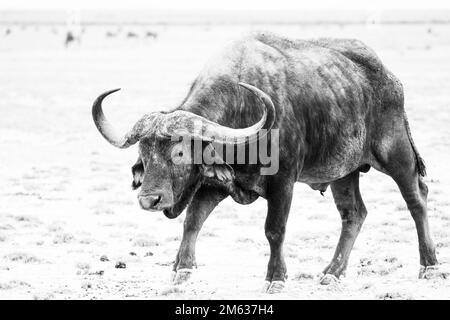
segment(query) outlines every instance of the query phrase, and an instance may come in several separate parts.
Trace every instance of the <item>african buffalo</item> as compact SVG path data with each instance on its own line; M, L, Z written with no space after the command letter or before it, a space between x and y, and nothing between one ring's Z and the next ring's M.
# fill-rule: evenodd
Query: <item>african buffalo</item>
M382 63L375 53L360 41L349 39L294 40L267 33L255 33L235 41L204 69L193 83L187 96L177 108L167 112L154 112L144 115L125 136L118 135L103 115L102 100L116 89L100 95L94 103L92 111L94 121L101 134L115 147L125 148L139 142L139 158L132 168L133 188L141 188L138 196L141 207L147 210L162 210L167 217L175 218L187 207L183 237L173 268L175 272L174 282L180 282L186 279L195 264L195 245L197 236L205 220L218 203L230 195L236 202L248 204L260 197L267 199L268 209L264 230L270 246L270 252L265 289L269 294L283 289L286 271L282 247L295 182L302 182L323 193L330 184L335 203L342 219L341 235L332 261L323 271L322 285L335 280L345 271L350 253L367 213L359 188L359 175L372 167L392 177L398 186L416 225L418 236L421 269L419 277L426 277L437 263L434 246L429 231L426 205L428 189L424 182L425 166L412 139L405 111L402 84ZM226 145L250 147L251 137L272 139L277 128L279 169L273 175L262 175L260 169L268 165L258 161L252 164L237 164L230 158L212 163L174 163L173 156L188 151L173 136L187 136L201 143L202 148L214 151L217 147ZM194 122L201 122L201 127L193 126Z

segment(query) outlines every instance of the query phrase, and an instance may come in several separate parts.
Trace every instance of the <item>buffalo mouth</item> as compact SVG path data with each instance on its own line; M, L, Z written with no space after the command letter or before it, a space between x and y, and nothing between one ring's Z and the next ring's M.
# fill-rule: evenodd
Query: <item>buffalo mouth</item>
M174 219L178 217L181 213L183 211L177 212L176 213L173 209L175 208L171 207L173 208L164 209L163 212L166 217L170 219Z
M162 211L167 218L172 219L177 218L183 211L191 201L196 191L190 188L181 194L179 200L175 204L167 205L162 205L160 200L155 201L151 206L143 203L145 201L145 197L138 197L140 205L143 210L150 211Z
M182 194L177 202L172 207L163 209L163 212L166 217L170 219L174 219L178 217L183 211L191 202L194 196L197 192L201 185L202 180L200 180L195 183L194 183L183 191Z
M141 207L143 210L155 212L158 211L162 211L166 217L170 218L168 219L173 219L179 216L183 210L185 208L181 208L181 210L178 209L178 204L177 204L170 206L161 206L156 203L151 207L147 207L143 206L141 202Z
M192 192L192 194L188 194L184 193L181 198L174 206L167 208L165 208L162 210L165 216L170 219L174 219L178 217L189 204L194 196L195 192Z

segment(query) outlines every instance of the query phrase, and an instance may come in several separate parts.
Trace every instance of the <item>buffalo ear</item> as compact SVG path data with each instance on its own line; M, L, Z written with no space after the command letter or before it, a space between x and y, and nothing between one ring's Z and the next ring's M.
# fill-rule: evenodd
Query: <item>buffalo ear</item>
M203 171L203 175L208 178L216 179L221 182L225 183L234 180L234 172L233 168L222 159L215 150L210 150L210 160L212 160L212 164L202 164ZM213 148L210 143L206 148Z
M132 189L135 190L140 187L143 181L144 175L144 169L143 164L140 158L139 158L135 164L133 165L131 170L132 170L133 179L132 184Z
M203 165L203 175L208 178L211 178L216 179L221 182L225 182L232 181L234 177L234 171L232 167L225 163L221 164Z

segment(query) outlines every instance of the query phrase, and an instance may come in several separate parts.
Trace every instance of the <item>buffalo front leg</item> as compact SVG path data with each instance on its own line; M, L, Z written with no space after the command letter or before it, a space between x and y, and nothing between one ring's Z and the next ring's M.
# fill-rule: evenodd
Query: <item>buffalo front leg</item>
M191 273L194 266L196 266L195 257L195 246L198 234L204 222L219 202L228 196L224 192L218 189L212 188L201 187L197 192L187 209L186 217L184 223L183 237L177 254L173 268L174 273L172 280L175 284L179 284L189 279Z
M263 290L268 293L276 293L281 291L284 287L284 282L287 277L287 270L283 254L283 242L285 237L286 225L291 204L294 182L287 179L275 178L270 183L267 191L268 211L265 224L265 234L268 240L270 247L270 257L267 270L266 279L266 283Z
M342 224L341 232L338 244L336 248L334 256L330 264L324 270L320 283L326 285L333 281L337 280L346 269L349 256L367 214L367 211L360 194L359 185L359 172L357 171L345 177L332 183L331 188L336 206L341 216Z

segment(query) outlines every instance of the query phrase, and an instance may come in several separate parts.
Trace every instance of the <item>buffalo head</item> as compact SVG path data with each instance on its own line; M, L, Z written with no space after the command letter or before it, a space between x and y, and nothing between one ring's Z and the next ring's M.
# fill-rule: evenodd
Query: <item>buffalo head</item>
M224 183L234 179L233 169L215 154L213 145L222 144L240 144L247 143L253 139L259 139L270 130L274 123L275 109L270 97L256 87L243 83L238 84L247 89L258 97L265 107L263 115L257 123L248 128L236 129L221 125L189 111L177 110L168 113L156 112L144 115L133 127L130 131L123 136L118 134L106 119L102 109L102 102L105 97L119 89L112 90L104 93L97 98L92 107L92 113L95 125L104 138L113 145L119 148L126 148L139 142L139 158L132 168L133 180L132 185L133 189L141 188L138 197L140 205L144 210L163 211L168 218L176 218L189 203L202 183L206 179L214 179ZM194 145L200 145L202 152L209 151L214 159L208 163L195 161L195 150ZM186 144L186 139L195 143Z

